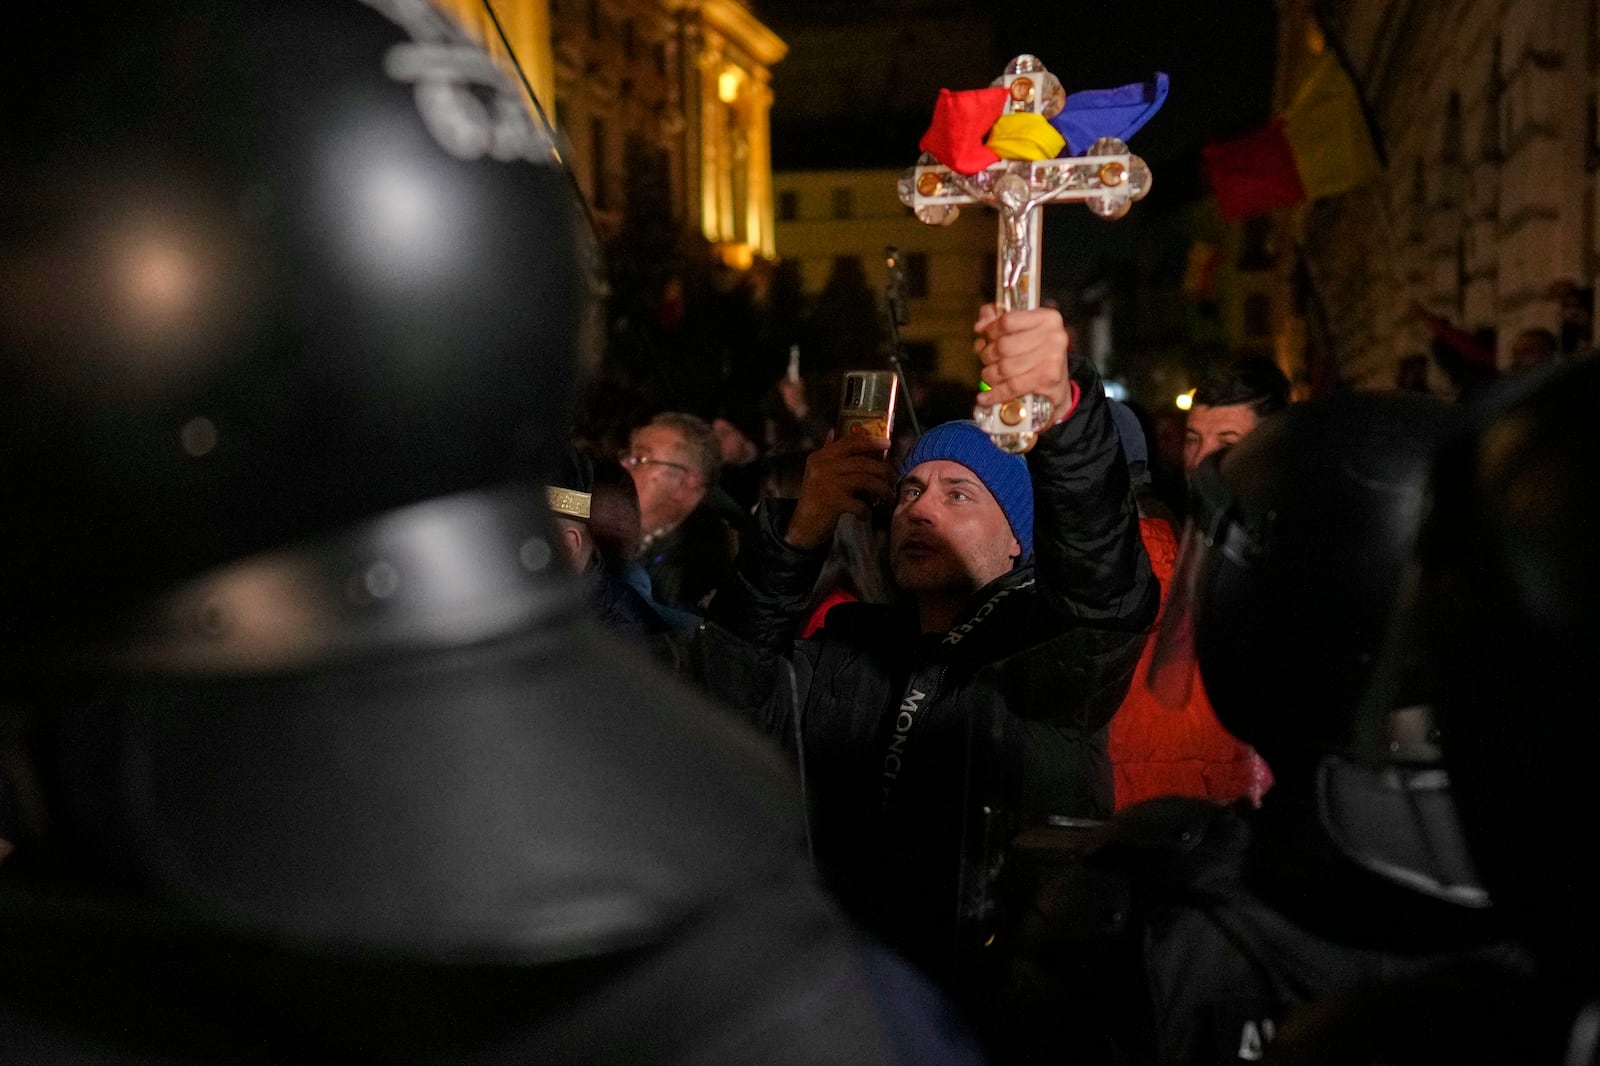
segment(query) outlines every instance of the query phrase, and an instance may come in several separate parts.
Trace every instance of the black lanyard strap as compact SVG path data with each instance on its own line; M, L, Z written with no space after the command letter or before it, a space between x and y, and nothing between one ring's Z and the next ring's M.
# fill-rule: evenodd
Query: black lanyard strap
M886 809L892 791L905 768L912 732L925 716L925 709L937 696L949 663L937 658L914 669L898 706L884 755L882 778L882 809ZM999 589L966 617L950 628L940 642L941 648L957 646L991 617L1000 601L1015 592L1032 587L1037 579L1031 577Z

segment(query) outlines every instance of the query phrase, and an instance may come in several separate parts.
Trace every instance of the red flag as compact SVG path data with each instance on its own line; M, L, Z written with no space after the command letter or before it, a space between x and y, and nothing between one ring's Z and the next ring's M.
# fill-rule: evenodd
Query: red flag
M1232 221L1278 208L1341 193L1369 181L1383 169L1355 84L1330 48L1318 57L1287 108L1265 128L1236 140L1205 146L1202 158L1223 218Z
M971 175L998 161L1001 157L985 145L984 138L1004 110L1008 94L1004 88L990 87L984 89L960 91L940 90L932 123L919 142L920 150L931 154L942 164L959 173Z
M1263 129L1231 141L1206 145L1202 152L1204 166L1222 217L1230 222L1281 207L1291 206L1307 199L1305 189L1300 179L1293 152L1284 134L1284 120L1276 119Z

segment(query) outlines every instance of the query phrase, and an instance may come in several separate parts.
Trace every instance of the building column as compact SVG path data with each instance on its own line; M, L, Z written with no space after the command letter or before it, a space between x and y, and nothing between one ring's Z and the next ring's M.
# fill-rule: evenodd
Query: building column
M770 83L770 71L760 67L756 80L748 87L747 134L749 149L749 185L747 230L749 243L756 253L767 258L774 258L776 254L774 231L775 212L771 173L770 111L773 99Z
M719 243L732 238L728 221L732 200L731 165L725 109L719 97L719 80L725 63L721 49L708 42L698 59L698 106L701 130L701 195L702 231L709 242Z

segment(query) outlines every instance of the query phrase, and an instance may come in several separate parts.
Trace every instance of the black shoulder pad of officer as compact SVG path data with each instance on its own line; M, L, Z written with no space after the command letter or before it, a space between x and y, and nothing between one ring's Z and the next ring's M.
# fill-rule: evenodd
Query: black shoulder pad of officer
M1174 877L1192 879L1197 868L1217 864L1238 864L1249 841L1249 823L1239 807L1199 798L1172 796L1155 798L1124 809L1110 822L1085 857L1091 864L1122 870L1142 881L1159 881Z
M1042 950L1050 945L1112 939L1123 933L1127 928L1133 900L1132 878L1125 871L1092 865L1077 861L1055 869L1039 881L1027 902L1027 909L1021 923L1024 938Z
M1190 797L1161 797L1126 808L1093 835L1073 861L1054 865L1031 886L1022 923L1027 935L1041 944L1091 941L1116 937L1128 929L1138 900L1174 887L1195 887L1238 869L1249 836L1248 824L1238 809Z

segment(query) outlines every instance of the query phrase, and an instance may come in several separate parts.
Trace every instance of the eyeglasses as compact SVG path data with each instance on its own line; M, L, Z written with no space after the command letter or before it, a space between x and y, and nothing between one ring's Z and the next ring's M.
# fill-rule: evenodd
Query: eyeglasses
M651 457L632 454L622 454L618 460L623 467L631 470L637 468L662 467L674 469L687 475L694 473L689 467L681 464Z

